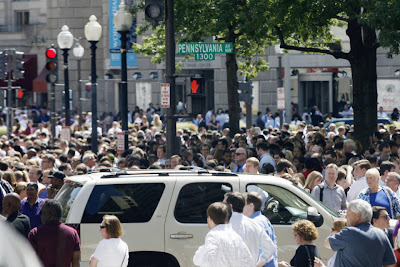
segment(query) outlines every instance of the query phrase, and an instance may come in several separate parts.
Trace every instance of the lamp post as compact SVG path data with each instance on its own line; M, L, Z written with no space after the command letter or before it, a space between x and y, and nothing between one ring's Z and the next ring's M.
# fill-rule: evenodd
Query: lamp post
M75 39L76 41L75 45L73 49L73 54L74 56L77 60L78 83L78 105L79 123L80 127L83 123L82 113L81 90L81 81L80 83L81 77L81 58L83 57L84 53L84 49L80 43L79 40L81 39L80 37Z
M91 101L92 107L92 150L96 155L98 151L97 128L97 85L96 62L96 46L102 34L102 29L101 25L97 21L97 16L91 15L88 22L85 26L84 31L86 39L90 42L91 46L91 85L92 83L91 91L92 103Z
M65 110L66 126L70 126L70 107L69 86L69 81L68 60L68 52L71 48L73 44L73 40L74 40L73 36L69 31L69 29L67 25L63 25L61 29L62 30L59 34L57 38L58 45L63 51L64 73L64 81L65 87L64 85L65 101Z
M120 35L121 44L120 48L121 56L121 81L119 85L120 105L120 110L122 122L122 130L124 133L124 150L128 150L128 100L127 77L127 35L129 32L133 22L133 17L131 13L127 9L124 0L122 0L119 6L119 10L114 14L114 23L117 30Z

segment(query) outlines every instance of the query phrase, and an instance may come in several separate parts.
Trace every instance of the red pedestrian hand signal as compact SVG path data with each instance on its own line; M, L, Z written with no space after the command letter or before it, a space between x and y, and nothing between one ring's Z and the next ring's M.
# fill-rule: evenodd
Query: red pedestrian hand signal
M199 83L198 85L197 80L193 80L191 83L191 87L192 93L197 93L198 87L199 89Z

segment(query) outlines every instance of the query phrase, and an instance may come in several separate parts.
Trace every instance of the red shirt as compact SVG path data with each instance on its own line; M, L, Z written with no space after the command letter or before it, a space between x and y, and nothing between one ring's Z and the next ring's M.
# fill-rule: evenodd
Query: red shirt
M80 239L76 230L63 224L60 222L50 222L41 225L31 230L28 237L31 244L44 265L46 267L71 267L73 251L80 251Z

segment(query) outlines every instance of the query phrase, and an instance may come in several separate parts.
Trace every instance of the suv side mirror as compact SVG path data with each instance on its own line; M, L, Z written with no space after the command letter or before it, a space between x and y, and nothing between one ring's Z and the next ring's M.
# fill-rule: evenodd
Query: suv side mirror
M318 213L317 209L314 207L308 207L307 214L307 220L308 220L314 223L316 227L320 227L323 224L324 220L322 215Z

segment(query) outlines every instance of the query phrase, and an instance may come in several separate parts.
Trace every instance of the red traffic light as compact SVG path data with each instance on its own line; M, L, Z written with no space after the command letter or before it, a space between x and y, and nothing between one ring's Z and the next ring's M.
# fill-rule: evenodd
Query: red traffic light
M56 50L54 48L50 48L46 50L46 57L52 59L56 58L57 54Z
M20 99L23 97L24 93L22 90L18 90L17 97Z

